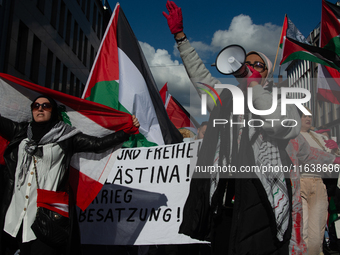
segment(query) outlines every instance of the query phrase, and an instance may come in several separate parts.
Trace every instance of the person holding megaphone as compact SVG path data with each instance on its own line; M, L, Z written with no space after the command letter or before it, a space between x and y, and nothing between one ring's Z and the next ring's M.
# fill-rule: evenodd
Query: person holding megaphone
M211 241L212 254L288 254L292 227L291 208L291 186L289 180L282 171L261 173L257 172L240 173L241 169L261 168L262 166L275 167L289 166L291 162L285 150L289 140L294 138L300 133L301 121L295 105L287 105L287 114L282 117L280 98L274 112L265 116L255 116L246 108L245 115L232 115L232 95L228 89L214 88L220 81L212 76L195 50L191 45L183 30L183 20L181 8L171 1L167 1L166 6L168 13L163 12L171 32L176 40L179 52L188 75L200 96L208 89L215 98L220 97L222 104L218 99L216 107L212 99L207 96L207 105L210 112L210 118L199 154L196 166L232 166L237 172L214 172L202 177L201 173L195 172L191 181L189 194L184 207L183 218L179 232L199 240ZM248 87L252 88L252 102L255 109L264 110L271 108L273 99L270 91L273 73L271 61L261 52L251 51L244 55L243 59L238 59L239 46L223 50L216 59L216 67L221 73L234 75L240 83L238 87L245 93ZM236 125L213 125L213 119L220 119L231 120ZM264 124L260 127L256 127L244 124L251 118L259 120ZM286 119L287 126L283 127L280 123ZM234 51L232 55L228 55L228 51ZM275 124L271 119L278 120ZM222 57L224 53L228 57Z

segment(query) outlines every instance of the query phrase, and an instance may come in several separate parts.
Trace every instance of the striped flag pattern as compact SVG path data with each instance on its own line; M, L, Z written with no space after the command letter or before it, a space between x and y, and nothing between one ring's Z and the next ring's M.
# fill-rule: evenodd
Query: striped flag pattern
M94 101L124 112L136 115L140 123L140 135L133 137L129 141L124 143L124 147L133 147L161 145L182 142L182 136L169 119L165 110L156 85L139 44L119 4L117 4L111 17L102 41L84 91L83 98L89 100Z
M30 107L31 103L37 96L42 94L50 97L54 99L62 110L64 121L75 127L85 134L101 137L116 131L123 130L127 133L134 134L138 134L138 129L133 126L131 115L113 109L96 103L69 95L44 87L28 82L6 74L0 74L0 115L17 122L31 121L32 117ZM78 153L73 156L71 160L70 179L71 188L75 197L76 204L83 210L91 203L101 189L112 168L118 147L109 152L101 153ZM8 143L0 143L2 152Z
M283 48L285 39L288 37L302 43L309 44L305 37L302 34L297 28L292 21L288 18L287 14L286 13L285 17L282 30L280 41L280 48Z
M334 53L334 52L327 49L305 44L287 37L285 41L282 59L280 65L295 59L299 59L306 60L318 63L335 69L340 70L340 60L339 56Z
M167 82L162 88L160 91L160 94L167 113L171 121L175 126L177 129L184 128L188 129L194 133L195 134L197 134L197 129L199 125L196 120L192 117L190 115L186 110L168 91Z
M327 1L323 0L322 3L321 28L320 33L320 47L327 49L333 52L339 57L340 51L340 7L335 4L331 3ZM318 65L317 96L318 100L329 102L336 104L340 104L340 77L339 68L335 69L328 66Z

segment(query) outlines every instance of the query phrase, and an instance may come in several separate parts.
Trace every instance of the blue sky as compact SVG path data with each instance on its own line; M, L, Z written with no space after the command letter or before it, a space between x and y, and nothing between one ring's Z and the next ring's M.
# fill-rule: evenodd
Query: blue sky
M215 0L207 1L179 0L174 2L182 9L184 24L184 31L212 74L220 80L234 80L217 72L216 68L210 65L215 62L218 52L226 46L232 44L238 44L244 47L246 51L255 50L263 52L274 62L285 13L306 38L312 30L318 26L321 18L321 10L322 0L303 1L299 0L271 1L266 0L250 1L219 1ZM120 0L120 4L137 38L140 42L143 50L159 89L168 81L169 92L195 117L200 110L197 106L190 102L188 89L191 85L187 77L177 50L173 36L170 32L162 12L166 11L166 0L134 1ZM275 72L277 76L281 52L279 52ZM113 10L117 1L109 0L110 5ZM285 66L283 66L280 73L284 75ZM335 0L329 1L335 4Z

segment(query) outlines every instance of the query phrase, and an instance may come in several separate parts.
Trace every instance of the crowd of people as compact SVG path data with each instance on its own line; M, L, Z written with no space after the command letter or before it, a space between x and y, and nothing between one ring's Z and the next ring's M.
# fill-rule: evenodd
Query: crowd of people
M322 254L325 228L327 223L328 199L326 187L323 180L328 177L317 174L311 174L307 172L301 174L293 173L289 175L257 175L246 178L230 178L230 176L213 176L203 179L193 177L188 198L184 210L184 217L179 231L196 239L210 241L212 246L212 254L301 254L306 253L316 255ZM244 165L288 165L294 162L295 166L310 164L339 164L338 145L329 138L322 137L311 129L311 117L292 106L287 112L287 116L280 116L280 102L277 108L270 116L258 116L265 122L261 129L240 126L213 128L212 123L213 118L226 119L234 119L239 123L252 117L250 113L239 116L231 115L231 97L227 90L216 89L222 100L222 105L214 106L213 102L208 103L210 118L200 152L197 165L222 165L231 164L239 166ZM173 1L168 1L166 6L169 13L163 12L171 32L174 36L184 65L189 76L199 95L203 93L200 87L203 82L213 87L221 82L212 76L192 46L183 30L183 19L181 10ZM244 61L253 75L240 81L239 87L244 91L249 87L253 88L253 105L257 110L269 109L272 104L270 92L272 85L272 63L262 52L249 51ZM280 119L284 118L297 120L298 125L290 128L266 124L266 119Z
M189 193L185 204L179 232L195 239L211 242L211 246L205 244L170 246L162 251L166 254L300 254L318 255L323 253L325 230L335 237L335 247L340 250L335 224L328 229L327 224L329 216L329 199L334 198L337 211L340 211L340 191L337 176L331 175L324 171L323 175L306 171L255 173L249 173L245 176L221 173L210 174L202 177L195 172L191 180ZM37 194L39 187L54 192L63 192L70 196L69 183L69 166L71 156L78 152L94 152L107 150L128 139L129 134L121 131L100 138L86 135L61 121L57 103L50 97L42 95L33 100L31 106L32 122L17 123L0 116L0 134L10 142L4 154L6 167L1 169L0 225L2 229L0 241L0 254L11 254L19 248L20 255L43 254L81 254L79 231L73 203L69 208L71 231L68 244L64 247L52 247L37 237L31 227L36 218L37 204ZM200 125L196 135L188 134L185 130L181 130L183 137L191 140L202 139L202 145L199 152L197 165L204 166L222 165L247 166L290 166L327 165L340 164L340 151L336 142L331 138L330 131L327 127L313 128L311 115L293 105L287 105L286 115L281 115L281 107L280 98L275 110L271 114L263 116L254 116L245 105L245 115L233 115L232 96L229 90L215 88L223 104L215 105L212 99L208 99L208 108L210 112L210 119ZM171 32L174 36L179 52L188 75L200 96L204 93L201 86L206 83L213 88L222 82L212 76L183 31L183 20L181 8L171 1L167 1L166 7L169 13L163 12ZM252 102L255 109L266 110L272 106L273 68L272 63L266 55L258 51L251 51L246 54L245 63L251 74L239 81L238 87L245 93L248 88L252 88ZM251 118L260 119L264 125L260 127L243 125L213 125L213 119L225 119L240 123L247 123ZM139 128L138 119L132 115L133 127ZM283 120L289 120L285 126L279 124Z

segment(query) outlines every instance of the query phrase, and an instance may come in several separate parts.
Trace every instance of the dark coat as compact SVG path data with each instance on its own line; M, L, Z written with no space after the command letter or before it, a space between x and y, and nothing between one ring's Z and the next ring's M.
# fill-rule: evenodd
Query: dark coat
M7 147L4 153L4 158L7 166L1 171L1 183L3 186L1 187L0 208L0 226L3 230L4 224L5 216L11 201L15 182L15 174L18 156L18 148L21 141L27 137L27 133L28 123L17 123L5 118L0 117L0 134L10 142ZM66 173L58 185L58 191L63 191L67 189L69 178L69 165L73 154L80 152L101 152L109 149L127 140L129 135L122 131L119 131L104 137L99 138L79 133L72 137L58 143L65 153L65 157L62 164L65 164L67 170ZM75 207L74 203L76 195L70 189L69 193L70 209L70 216L73 232L71 236L70 245L68 254L81 254L80 247L79 227L78 226ZM2 251L6 245L1 238L0 241L0 251Z
M253 178L237 178L237 174L234 178L223 178L219 180L218 186L210 202L210 174L197 176L195 172L190 185L190 192L184 207L183 219L179 232L199 240L211 241L214 254L235 254L239 255L254 254L288 254L288 246L291 235L292 221L291 217L282 242L277 239L275 215L260 180L254 174ZM224 106L219 105L212 111L197 163L198 166L211 166L213 161L219 133L226 138L221 137L220 158L222 150L226 151L223 155L229 155L230 150L233 152L231 162L226 163L238 167L242 165L250 166L255 164L254 153L252 149L252 143L249 139L248 132L243 130L239 151L235 138L231 150L229 145L231 139L224 134L231 134L228 125L220 130L212 129L212 119L219 118L229 119L231 101L228 103L228 94L222 92L221 96ZM279 144L280 156L283 165L289 165L291 162L285 150L288 141L281 140ZM292 197L290 180L286 177L286 181L290 202ZM237 137L236 129L232 129L233 135ZM230 203L235 195L235 204ZM226 190L226 198L224 195Z

